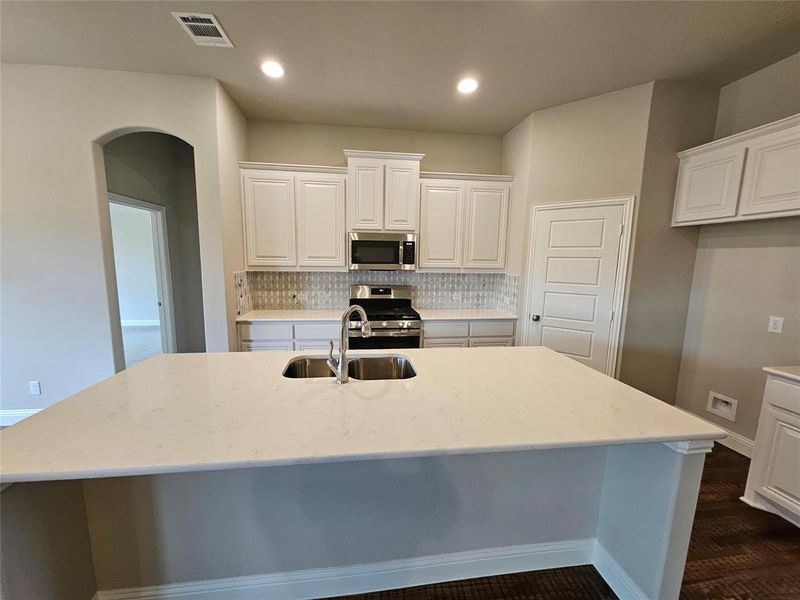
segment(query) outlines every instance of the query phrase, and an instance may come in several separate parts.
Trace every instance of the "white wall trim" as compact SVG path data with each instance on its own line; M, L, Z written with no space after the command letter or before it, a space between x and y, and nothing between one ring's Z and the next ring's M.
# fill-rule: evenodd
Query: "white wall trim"
M265 163L257 162L239 161L238 165L240 169L263 170L275 170L280 171L325 173L330 174L347 174L347 167L343 167L319 165L288 164L280 163Z
M157 319L121 319L121 326L126 327L136 327L159 326L161 322Z
M41 411L42 409L35 408L37 409L6 409L0 410L0 426L4 427L13 425L18 422L35 414Z
M416 153L386 152L384 151L370 151L360 150L344 149L343 152L347 158L370 158L386 160L415 160L420 161L426 154Z
M727 437L716 441L716 442L749 458L752 458L755 443L753 439L748 438L729 429L724 426L709 420L686 409L676 405L675 407L726 432Z
M195 581L157 586L98 591L97 600L255 600L267 598L280 598L284 600L297 600L353 594L508 573L590 564L596 554L595 538L568 541L504 547L394 560L370 564L306 570L283 573Z
M514 176L510 175L488 174L457 173L451 172L442 172L420 171L420 179L441 179L454 180L479 181L514 182Z
M635 207L635 196L625 196L543 204L530 205L528 218L527 251L527 264L525 272L525 280L521 287L523 295L522 300L523 311L520 317L525 324L520 329L520 339L523 345L527 345L530 335L531 293L533 289L533 278L536 215L545 211L587 207L623 206L623 228L617 262L617 275L615 283L612 308L614 317L611 326L608 357L605 372L608 376L618 378L620 350L622 339L623 325L626 318L626 300L628 275L631 265L631 260Z
M599 573L614 592L621 600L649 600L646 594L599 542L595 542L593 561L594 566Z

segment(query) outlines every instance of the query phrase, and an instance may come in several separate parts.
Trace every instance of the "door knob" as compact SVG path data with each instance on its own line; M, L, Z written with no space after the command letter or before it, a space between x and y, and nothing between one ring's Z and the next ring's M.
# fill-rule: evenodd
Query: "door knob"
M541 321L540 320L541 316L539 315L531 315L531 320L535 322Z

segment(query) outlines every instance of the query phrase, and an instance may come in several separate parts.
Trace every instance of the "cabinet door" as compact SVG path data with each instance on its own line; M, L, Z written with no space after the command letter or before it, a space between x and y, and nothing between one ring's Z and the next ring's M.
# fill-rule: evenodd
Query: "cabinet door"
M789 130L771 134L748 145L747 156L742 183L741 204L740 215L763 215L784 216L787 212L800 213L800 125Z
M510 347L514 345L514 340L510 337L488 337L484 338L471 338L469 342L469 347Z
M419 161L413 160L391 160L386 163L385 172L385 208L384 225L386 230L417 231L419 199Z
M463 348L468 347L468 338L434 338L432 339L424 339L423 344L423 348Z
M273 171L244 170L242 174L243 204L246 256L248 266L296 266L295 226L294 174L285 172Z
M458 269L462 264L462 251L464 199L465 188L462 182L441 180L423 182L421 188L420 215L420 245L419 268Z
M505 267L506 245L506 235L508 222L509 184L486 182L467 185L466 202L466 224L464 268L501 270Z
M350 230L382 230L384 219L383 215L384 203L384 161L365 158L349 158L348 163L347 196L347 212L348 226Z
M345 175L309 174L297 174L295 182L297 229L298 266L312 267L345 268Z
M742 144L713 151L697 154L681 160L679 171L673 217L673 224L679 224L718 219L730 218L736 215L743 166L746 148Z
M800 385L771 376L768 379L764 399L764 404L759 422L754 454L751 464L748 489L752 484L755 492L800 519Z
M283 341L257 341L249 342L245 341L240 343L241 351L246 352L284 351L294 351L294 342L291 340L285 340Z

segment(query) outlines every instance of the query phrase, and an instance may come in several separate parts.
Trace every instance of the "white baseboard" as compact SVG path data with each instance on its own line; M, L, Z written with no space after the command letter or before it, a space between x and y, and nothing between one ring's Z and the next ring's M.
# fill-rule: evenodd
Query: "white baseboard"
M595 540L591 538L571 541L504 547L396 560L370 564L306 570L292 572L196 581L156 586L98 591L96 600L263 600L267 598L279 598L283 600L298 600L354 594L509 573L591 564L595 553Z
M20 421L37 413L43 409L4 409L0 411L0 426L4 427L12 425Z
M616 595L622 600L649 600L646 594L599 542L595 542L594 555L593 563L595 568Z
M159 326L161 322L157 319L121 319L121 326L126 327L138 327Z
M683 408L676 406L675 407L680 409L726 432L727 437L721 440L715 440L716 442L749 458L752 458L755 441L733 431L727 428Z

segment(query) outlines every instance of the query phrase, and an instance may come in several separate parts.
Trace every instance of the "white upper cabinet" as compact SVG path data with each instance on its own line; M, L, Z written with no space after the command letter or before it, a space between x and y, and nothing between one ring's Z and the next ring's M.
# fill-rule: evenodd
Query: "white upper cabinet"
M680 163L673 215L674 226L780 217L800 214L800 114L756 128L679 153Z
M247 264L254 266L290 266L296 264L295 223L294 174L289 172L275 171L257 171L243 170L242 175L243 203L246 253Z
M720 218L727 218L736 216L740 182L746 149L742 144L692 156L681 161L676 192L674 219L675 223L685 223Z
M346 196L348 231L417 231L419 199L419 165L423 154L409 154L345 150L348 163L348 180Z
M293 270L306 268L344 270L346 266L345 225L345 193L346 171L341 168L243 163L241 171L246 267L282 270Z
M774 134L753 142L748 148L748 154L742 182L741 203L741 215L781 216L780 213L800 211L800 125L787 131Z
M382 230L384 219L384 188L385 166L382 160L367 158L350 158L348 164L347 209L349 230Z
M419 268L457 269L462 266L462 247L465 186L463 182L441 180L443 181L423 181L421 187L421 203Z
M385 163L385 211L384 224L386 230L397 231L416 231L418 223L420 160L392 160Z
M505 264L509 195L509 184L494 182L468 184L466 198L466 222L464 268L475 269L503 269Z
M462 179L445 179L431 173L425 173L421 186L420 217L420 245L419 268L430 270L468 270L503 271L505 264L511 177L501 176L473 176L461 175Z
M309 174L297 173L295 180L297 231L298 265L302 267L340 267L345 265L345 177L341 175Z

